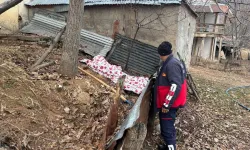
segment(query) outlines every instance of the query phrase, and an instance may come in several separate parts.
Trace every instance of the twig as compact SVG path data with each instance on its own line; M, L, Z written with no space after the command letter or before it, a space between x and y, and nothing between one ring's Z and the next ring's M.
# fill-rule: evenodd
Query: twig
M16 126L8 122L5 122L5 124L7 124L17 129L22 133L25 135L27 135L25 132Z
M51 62L46 63L39 65L38 65L31 69L32 73L34 71L36 71L42 68L50 66L56 64L55 61L51 61Z

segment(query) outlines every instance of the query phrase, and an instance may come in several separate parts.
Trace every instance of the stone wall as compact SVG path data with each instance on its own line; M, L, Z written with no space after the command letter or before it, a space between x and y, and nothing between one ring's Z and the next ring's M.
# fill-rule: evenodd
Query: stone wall
M195 30L196 20L195 16L189 9L186 5L176 5L171 5L151 6L143 5L113 5L91 6L86 6L84 12L83 17L82 28L109 37L113 37L116 32L131 38L134 38L138 26L137 22L141 25L136 35L136 39L140 41L157 47L160 43L164 41L168 41L172 43L174 51L180 52L185 61L189 64L191 57L191 52ZM47 8L40 6L40 9L53 10L53 8ZM67 16L67 12L60 12L61 15Z
M176 52L179 52L182 58L183 58L187 65L188 68L191 60L191 55L193 43L194 36L196 25L196 19L194 14L190 12L189 8L185 5L184 4L179 8L178 27L178 28L176 40L176 45L177 45L175 53L176 55Z
M110 6L97 6L85 7L83 26L85 29L107 36L112 37L112 36L116 30L121 34L125 35L129 37L134 38L135 34L137 28L136 19L140 22L144 19L144 21L140 24L142 24L148 24L140 28L137 34L136 39L141 41L152 45L157 46L163 41L166 40L170 41L173 45L175 47L177 28L178 17L178 13L180 5L151 6L135 6L137 7L128 5L114 5ZM159 19L155 19L159 16L156 14L162 14ZM137 11L137 17L135 17L135 8ZM151 22L153 19L155 21Z

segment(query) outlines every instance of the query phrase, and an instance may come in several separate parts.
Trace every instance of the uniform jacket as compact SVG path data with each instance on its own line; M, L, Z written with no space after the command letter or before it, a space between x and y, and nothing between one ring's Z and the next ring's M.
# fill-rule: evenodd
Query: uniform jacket
M167 103L168 104L168 108L175 108L184 107L184 106L186 102L187 92L186 71L185 67L183 65L178 59L174 58L172 54L171 54L163 64L161 68L160 68L155 82L154 89L154 97L156 104L157 108L162 108L163 103Z

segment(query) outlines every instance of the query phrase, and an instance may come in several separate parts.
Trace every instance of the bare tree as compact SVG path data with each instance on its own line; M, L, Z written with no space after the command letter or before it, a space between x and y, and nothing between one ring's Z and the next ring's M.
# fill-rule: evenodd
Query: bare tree
M229 58L224 67L224 70L226 70L230 64L231 64L234 59L241 59L241 48L244 44L243 42L245 37L248 33L250 22L249 17L250 19L250 13L249 9L250 7L250 3L249 1L239 0L224 0L223 2L227 4L232 12L231 16L227 17L229 18L229 23L227 26L227 35L229 35L232 37L232 41L233 49L231 57Z
M24 0L5 0L5 2L1 3L0 6L0 14L1 14L7 10L13 7L23 1Z
M78 56L80 41L80 36L82 17L84 10L84 1L82 0L71 0L70 3L69 7L69 11L67 23L66 32L63 46L63 50L61 64L59 70L59 72L63 75L71 77L75 76L77 72Z
M141 28L146 28L146 26L150 24L159 19L160 19L160 17L164 14L160 13L159 14L155 12L155 13L150 14L150 15L143 18L143 19L139 21L138 13L138 9L135 8L134 10L135 18L136 29L134 34L133 41L129 50L128 55L126 61L126 63L124 69L127 70L129 60L132 50L134 46L134 41L136 38L138 33ZM147 20L149 18L151 18L149 21L144 21ZM154 15L154 17L152 18L151 17Z
M181 21L183 21L186 17L186 12L184 12L184 14L183 18L177 21L167 25L163 23L162 19L165 18L163 19L169 18L174 16L178 16L180 12L176 13L169 14L165 14L164 11L163 7L158 11L154 11L148 15L146 17L143 13L140 17L139 12L140 12L139 10L140 6L133 5L131 6L134 12L135 22L135 24L136 28L133 36L133 40L129 49L127 58L126 59L126 63L124 69L126 70L128 69L128 65L132 50L134 46L135 42L136 39L138 34L141 29L146 29L151 31L152 33L152 30L161 31L165 31L163 30L156 29L152 27L149 26L157 22L161 24L161 25L165 30L169 28L168 27L176 24Z

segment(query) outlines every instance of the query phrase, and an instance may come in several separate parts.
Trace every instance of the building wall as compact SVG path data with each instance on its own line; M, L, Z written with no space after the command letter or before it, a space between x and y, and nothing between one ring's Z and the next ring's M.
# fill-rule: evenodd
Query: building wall
M46 12L49 13L50 12L54 12L54 6L50 5L46 6L40 5L42 6L38 5L39 6L32 6L34 7L26 6L28 10L28 19L30 22L36 12L41 11L45 12L46 14Z
M178 52L179 52L181 56L184 60L186 62L187 66L189 66L191 59L191 55L193 43L194 35L196 27L196 19L195 17L185 5L182 5L179 10L178 25L178 29L176 41L177 48L176 46L175 56L177 51Z
M109 37L113 37L114 33L117 32L128 37L134 38L138 24L135 22L141 22L141 26L138 31L136 35L136 39L138 40L152 45L158 47L159 44L164 41L169 41L172 43L174 51L179 51L184 59L189 63L191 58L191 52L196 22L195 17L186 6L178 5L151 6L138 6L124 5L108 5L104 6L91 6L85 7L83 17L82 28ZM39 9L43 9L55 11L54 8L47 8L43 7ZM67 12L60 12L61 15L67 16ZM33 14L33 15L36 9L32 8ZM137 12L135 16L135 8Z
M201 54L200 56L205 59L210 59L210 53L212 48L212 44L213 38L210 38L208 37L204 39L204 46L201 50ZM212 13L207 13L205 16L205 23L214 24L215 22L216 14ZM206 29L210 32L213 32L213 28L214 29L212 25L211 28Z
M6 29L10 31L10 32L14 32L18 30L18 6L15 6L11 8L0 15L0 26L1 26ZM0 3L2 3L6 0L0 0Z
M129 37L134 38L137 27L136 23L136 17L139 22L145 20L141 23L146 26L141 27L138 32L136 38L141 41L152 45L157 46L163 41L167 40L171 42L174 48L176 47L176 39L177 25L178 17L179 5L152 6L136 6L138 11L137 18L135 15L134 9L128 5L115 5L111 6L99 6L85 7L84 17L83 22L83 27L87 30L95 32L99 34L111 37L114 33L114 31L118 31L120 33ZM155 19L158 17L155 13L162 13L161 19ZM151 20L156 20L148 24L147 23Z
M201 48L201 57L205 59L210 59L210 54L212 45L211 45L213 38L209 37L208 37L204 39L204 46L202 50Z
M23 26L28 24L29 18L29 11L28 7L24 4L31 1L29 0L23 0L22 2L18 4L18 14L20 18L19 21L19 28L22 28Z

